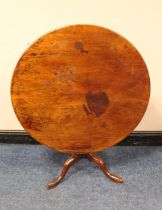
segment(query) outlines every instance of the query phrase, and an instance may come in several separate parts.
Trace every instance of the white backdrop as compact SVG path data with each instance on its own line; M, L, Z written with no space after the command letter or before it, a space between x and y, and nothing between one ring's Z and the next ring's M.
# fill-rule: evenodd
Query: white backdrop
M148 67L151 79L151 84L152 86L150 102L144 117L136 129L136 130L153 131L162 131L162 48L162 0L77 0L10 0L0 0L0 83L0 130L23 130L17 119L12 108L10 97L10 86L13 70L19 58L25 49L35 40L45 33L54 29L68 25L82 23L101 25L117 32L132 42L142 55Z

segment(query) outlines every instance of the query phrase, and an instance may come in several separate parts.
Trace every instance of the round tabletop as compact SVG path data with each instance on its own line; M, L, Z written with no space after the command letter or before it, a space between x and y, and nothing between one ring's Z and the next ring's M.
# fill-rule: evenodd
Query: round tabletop
M95 152L105 149L117 143L126 137L138 124L142 118L147 107L150 93L150 82L147 68L141 56L132 44L118 34L108 29L102 27L91 25L74 25L56 30L45 35L40 38L26 50L20 59L15 69L12 80L11 91L12 103L16 114L21 124L24 128L34 139L47 146L62 152L76 154Z

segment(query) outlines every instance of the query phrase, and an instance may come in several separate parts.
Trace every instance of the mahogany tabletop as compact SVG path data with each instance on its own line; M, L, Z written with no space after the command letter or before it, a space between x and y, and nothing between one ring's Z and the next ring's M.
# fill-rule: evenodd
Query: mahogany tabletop
M148 104L150 92L150 83L148 71L143 59L135 47L123 37L116 33L108 29L102 27L91 25L71 25L48 33L40 38L27 49L18 62L13 75L11 87L11 92L12 102L16 115L24 129L35 139L39 142L49 147L62 152L77 154L95 152L105 149L117 143L123 139L134 130L142 118L146 110Z

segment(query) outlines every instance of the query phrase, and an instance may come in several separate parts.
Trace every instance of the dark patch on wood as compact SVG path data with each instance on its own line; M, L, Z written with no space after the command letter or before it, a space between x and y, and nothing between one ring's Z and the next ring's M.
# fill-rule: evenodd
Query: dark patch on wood
M84 111L85 111L87 115L92 114L88 109L84 103L83 105Z
M84 49L84 47L83 43L78 41L79 42L75 42L75 48L80 50L81 53L88 53L88 51Z
M101 127L106 128L106 123L102 123L101 126Z
M26 125L26 128L32 130L36 131L40 131L41 129L40 128L41 124L39 122L33 121L33 119L29 117L24 117L23 120Z
M34 53L29 54L32 56L36 56L38 54Z
M88 92L85 97L86 97L86 101L87 101L88 108L84 105L83 104L84 109L88 114L95 113L96 117L97 117L103 114L106 110L108 106L109 102L109 100L106 93L102 91L103 92L91 93L93 92ZM90 113L88 110L88 109L91 111Z

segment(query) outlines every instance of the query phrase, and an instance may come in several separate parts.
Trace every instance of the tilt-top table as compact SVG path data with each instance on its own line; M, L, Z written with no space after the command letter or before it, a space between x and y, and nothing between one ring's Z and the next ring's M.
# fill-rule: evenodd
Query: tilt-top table
M110 173L102 159L95 155L94 152L100 151L115 145L133 131L142 118L147 107L150 93L150 82L147 68L142 58L136 49L127 40L111 30L102 27L90 25L74 25L56 30L45 35L40 38L26 50L20 59L14 71L11 88L12 103L16 114L21 124L24 128L34 139L47 146L58 151L73 154L65 163L60 176L49 184L47 188L51 188L60 183L70 166L82 158L86 158L94 162L102 169L106 176L118 183L122 183L122 179Z

